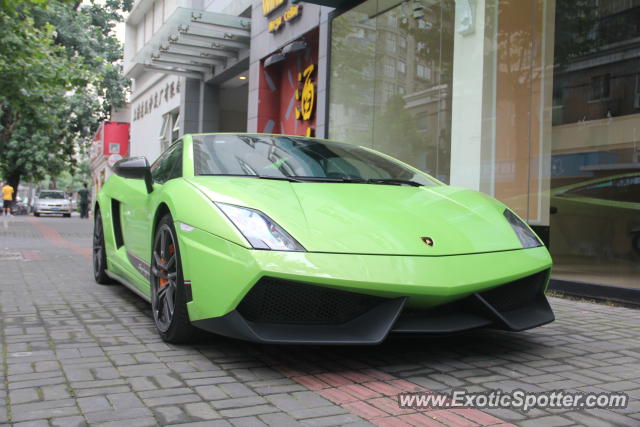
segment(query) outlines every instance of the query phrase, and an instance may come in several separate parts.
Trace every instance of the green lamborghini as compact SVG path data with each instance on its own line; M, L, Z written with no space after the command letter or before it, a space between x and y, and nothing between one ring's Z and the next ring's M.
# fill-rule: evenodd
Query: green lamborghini
M550 254L529 227L503 204L483 194L443 184L423 172L367 147L294 136L248 134L187 134L166 150L151 166L143 156L120 160L96 199L93 245L94 277L98 283L120 282L151 303L155 324L164 341L181 343L195 338L199 330L262 343L343 344L377 344L391 334L447 334L486 326L520 332L555 320L544 294L551 266Z

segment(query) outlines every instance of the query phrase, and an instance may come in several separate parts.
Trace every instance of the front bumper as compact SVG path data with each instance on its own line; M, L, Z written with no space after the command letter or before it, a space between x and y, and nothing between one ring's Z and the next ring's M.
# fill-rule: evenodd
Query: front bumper
M413 334L428 335L449 334L484 327L513 331L521 331L552 322L555 317L544 294L544 288L548 278L548 271L543 271L484 292L476 292L460 300L430 309L411 309L406 307L408 296L388 299L332 290L308 285L284 282L264 277L243 300L237 309L223 316L195 321L194 325L210 332L244 340L273 344L379 344L390 334Z
M219 334L255 341L272 343L373 344L380 342L390 333L409 333L430 334L449 333L486 326L510 330L523 330L553 321L553 314L544 296L551 260L545 247L513 251L438 257L362 255L264 251L250 250L196 229L188 233L181 233L180 241L185 279L191 282L192 301L187 304L190 318L194 325ZM253 306L264 306L263 298L276 308L310 310L326 306L335 311L323 319L260 317L247 308L253 299ZM289 294L293 294L304 288L319 290L326 295L317 299L287 300ZM267 292L260 290L266 280L288 286L284 290ZM345 307L356 306L362 309L348 315L334 310L345 305L343 301L348 301ZM517 300L518 304L512 306L502 301ZM256 299L255 294L261 292L264 297Z
M54 208L46 207L44 208L37 208L36 207L35 212L39 214L49 214L64 215L68 215L72 213L72 211L68 208Z

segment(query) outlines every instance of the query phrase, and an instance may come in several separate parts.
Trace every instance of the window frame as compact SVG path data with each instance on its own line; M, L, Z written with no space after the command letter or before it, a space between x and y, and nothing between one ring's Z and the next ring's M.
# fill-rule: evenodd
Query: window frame
M153 182L161 185L171 180L183 177L184 171L183 163L184 161L184 140L179 139L162 153L153 163L150 168ZM158 175L163 176L158 173L153 173L157 170L161 168L161 164L169 159L176 151L179 151L179 159L167 172L167 179L159 178ZM162 170L163 174L166 171Z

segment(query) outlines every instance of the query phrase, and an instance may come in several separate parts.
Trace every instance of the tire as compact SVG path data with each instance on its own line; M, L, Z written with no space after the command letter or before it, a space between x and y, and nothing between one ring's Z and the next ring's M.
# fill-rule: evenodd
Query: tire
M62 215L67 218L71 217L71 214L69 213L65 214Z
M37 217L41 216L40 215L38 212L34 212L34 216Z
M165 342L174 343L186 343L191 342L200 335L200 330L194 327L189 320L186 303L186 295L179 248L177 236L171 215L167 214L159 222L156 228L152 249L151 266L151 299L153 316L156 327L161 337Z
M105 246L103 224L99 210L95 217L94 225L92 253L94 278L97 283L104 285L113 283L112 281L106 273L107 262Z

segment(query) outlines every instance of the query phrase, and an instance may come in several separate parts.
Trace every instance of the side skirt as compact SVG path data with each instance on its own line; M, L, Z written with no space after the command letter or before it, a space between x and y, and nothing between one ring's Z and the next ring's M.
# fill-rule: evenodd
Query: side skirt
M150 297L146 295L136 287L124 278L108 270L105 270L106 273L110 278L119 282L142 298L149 303L151 303Z

